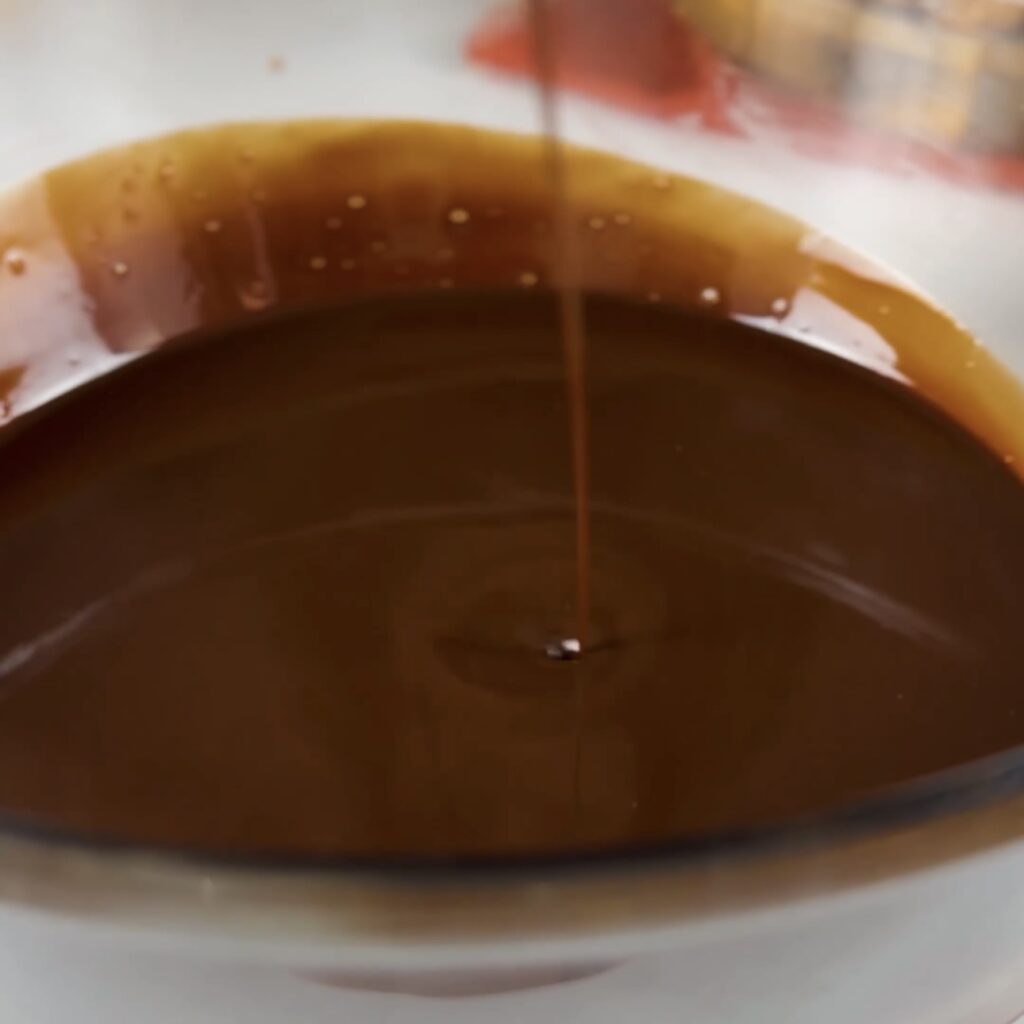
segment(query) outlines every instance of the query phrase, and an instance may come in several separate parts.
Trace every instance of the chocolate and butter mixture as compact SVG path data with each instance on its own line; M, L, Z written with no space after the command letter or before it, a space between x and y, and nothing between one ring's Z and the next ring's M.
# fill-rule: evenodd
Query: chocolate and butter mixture
M573 221L586 316L589 534L588 635L582 657L551 657L578 629L575 501L557 294L557 234L538 141L445 126L318 122L209 129L143 143L60 168L0 201L0 375L5 423L0 432L0 810L18 820L79 834L219 852L434 857L610 848L765 825L817 813L1022 742L1024 523L1019 388L943 313L784 216L712 187L591 153L572 151Z

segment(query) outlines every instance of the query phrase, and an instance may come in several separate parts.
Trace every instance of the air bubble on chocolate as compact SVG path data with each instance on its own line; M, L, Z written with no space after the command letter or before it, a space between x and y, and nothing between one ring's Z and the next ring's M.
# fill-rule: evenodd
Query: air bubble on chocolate
M718 304L721 298L719 290L712 286L707 286L700 291L700 300L702 304L710 306Z
M255 278L241 287L239 291L239 300L244 308L251 311L264 309L270 303L271 297L270 289L264 280Z
M597 231L603 230L606 226L606 222L604 218L599 216L594 216L589 219L588 224L591 229Z
M204 229L208 234L216 234L220 232L222 227L221 221L214 219L210 219L205 222Z
M364 209L367 205L367 200L365 196L360 194L353 194L348 197L347 202L347 206L351 209L355 210Z
M120 260L118 260L111 263L110 270L113 275L118 278L125 278L129 273L129 267L127 263Z
M525 271L519 275L519 283L524 287L534 287L538 282L538 275L532 271Z
M457 207L449 211L448 215L448 219L451 223L461 225L467 223L470 218L469 212L463 208Z
M27 262L26 258L22 252L15 248L11 248L4 254L3 263L5 270L13 276L21 276L27 271Z
M309 259L309 266L311 270L318 271L324 270L327 266L327 259L319 254Z

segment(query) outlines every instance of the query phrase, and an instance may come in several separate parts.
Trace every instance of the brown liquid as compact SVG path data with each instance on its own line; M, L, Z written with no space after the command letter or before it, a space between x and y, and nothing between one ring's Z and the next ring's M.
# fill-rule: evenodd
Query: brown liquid
M532 43L538 72L538 88L548 177L552 191L556 237L556 258L559 271L559 317L564 355L569 412L569 426L575 513L575 555L577 564L575 637L562 639L557 651L582 654L588 644L590 623L589 576L590 547L589 536L589 470L585 362L586 350L583 298L580 290L578 245L573 222L573 210L567 171L567 154L562 142L558 115L557 66L558 41L554 37L553 21L548 0L531 0L528 9Z
M84 833L214 850L429 856L607 847L772 823L823 810L1022 742L1019 609L1024 595L1024 489L1003 458L1021 458L1021 391L944 315L782 216L704 185L583 152L571 154L581 279L587 289L591 497L590 652L567 665L544 656L544 645L573 631L577 589L576 527L557 310L553 207L538 143L450 127L324 123L224 128L140 144L60 169L11 196L0 211L0 248L13 247L25 265L0 275L5 426L0 435L0 574L10 589L0 622L0 807L27 820ZM845 360L783 335L802 326L842 351ZM53 390L77 375L97 378L54 400Z

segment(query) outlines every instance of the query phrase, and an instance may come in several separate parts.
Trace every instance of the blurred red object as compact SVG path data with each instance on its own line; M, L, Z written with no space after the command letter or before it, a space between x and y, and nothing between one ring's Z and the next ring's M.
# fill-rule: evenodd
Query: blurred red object
M792 149L821 159L869 165L894 174L927 173L960 182L1024 189L1024 160L1015 156L995 156L962 152L857 124L839 107L785 90L726 59L665 0L552 0L551 26L558 48L558 81L564 88L637 113L666 120L683 118L713 132L742 136L773 134ZM535 68L524 4L495 9L469 36L464 49L470 61L516 76L535 77Z
M640 113L667 118L697 112L706 120L716 124L728 105L718 97L714 86L728 78L727 70L710 45L673 12L666 0L557 0L552 6L551 27L559 48L559 82L566 87ZM472 61L517 75L533 75L535 71L530 36L522 7L498 8L471 34L466 45L466 54ZM727 119L717 126L729 129Z

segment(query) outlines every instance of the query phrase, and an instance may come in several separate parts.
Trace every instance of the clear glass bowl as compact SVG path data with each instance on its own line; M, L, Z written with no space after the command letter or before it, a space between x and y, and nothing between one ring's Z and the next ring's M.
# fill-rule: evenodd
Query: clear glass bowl
M1024 1006L1024 981L1014 976L1024 937L1021 769L1015 755L901 792L891 800L783 832L588 861L503 864L490 869L226 863L47 836L13 826L0 841L0 941L12 955L0 964L0 983L29 1020L91 1020L144 1007L148 1019L332 1020L347 1012L365 1019L552 1019L563 1013L606 1019L862 1024L864 1020L1004 1021ZM773 208L789 254L910 289L936 335L961 338L946 348L922 336L918 360L978 359L987 371L969 398L978 421L1005 437L1024 411L1019 386L964 341L963 328L1011 369L1024 369L1018 261L1024 225L1024 39L1020 4L849 0L552 0L562 82L558 117L566 139L645 166L623 171L622 188L675 175L678 224L724 247L726 272L715 282L666 279L664 298L697 305L705 288L752 298L735 313L768 318L782 294L792 330L814 325L829 295L820 278L765 279L765 253L709 216L691 176ZM522 8L476 0L301 0L270 2L0 0L0 188L15 189L65 161L183 129L239 122L326 118L442 121L537 136L542 125ZM0 380L17 380L6 392L5 418L167 335L137 310L120 318L124 336L69 369L64 347L96 332L97 298L63 260L43 190L29 222L0 221ZM888 360L883 311L874 310L847 338L876 345L856 357L883 368ZM438 204L455 202L460 171L454 162L430 170ZM185 301L169 322L175 333L197 323ZM62 310L38 330L43 300ZM40 283L22 300L14 295L29 277Z

